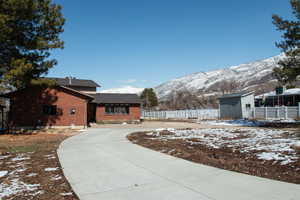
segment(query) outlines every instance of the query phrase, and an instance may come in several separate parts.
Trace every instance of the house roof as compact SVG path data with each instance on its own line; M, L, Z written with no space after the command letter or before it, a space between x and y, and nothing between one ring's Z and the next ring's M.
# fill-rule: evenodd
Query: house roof
M219 99L228 98L234 98L247 96L252 94L255 92L251 91L251 92L246 91L244 92L234 93L230 94L226 94L220 97L219 98Z
M46 77L47 79L54 80L58 85L63 86L74 86L91 87L100 87L100 85L99 85L95 82L93 80L79 79L72 77L59 78L53 77Z
M138 95L134 94L130 94L112 93L98 93L94 94L91 94L89 95L94 97L94 103L118 103L135 104L140 104L141 102L141 100Z
M80 97L85 97L83 98L93 100L94 98L94 97L90 95L83 92L78 91L71 88L64 86L60 86L61 85L57 86L57 87L68 91L76 94L82 96ZM11 96L16 94L29 88L22 88L24 89L17 90L1 95L0 94L0 98L2 97L6 98L10 98Z

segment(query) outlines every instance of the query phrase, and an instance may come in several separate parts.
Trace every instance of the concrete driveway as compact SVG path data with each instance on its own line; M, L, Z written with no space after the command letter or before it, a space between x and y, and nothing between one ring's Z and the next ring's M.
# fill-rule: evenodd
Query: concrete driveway
M65 175L75 192L81 200L180 200L281 200L300 200L300 185L286 183L247 175L228 171L191 162L150 150L131 143L127 140L125 136L130 133L137 131L144 130L141 126L124 126L120 125L109 128L91 128L83 133L65 140L61 145L58 151L59 158Z

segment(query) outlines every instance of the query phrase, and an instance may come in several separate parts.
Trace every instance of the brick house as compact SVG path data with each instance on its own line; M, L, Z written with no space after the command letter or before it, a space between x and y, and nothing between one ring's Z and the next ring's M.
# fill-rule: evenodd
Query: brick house
M136 94L111 94L97 93L96 90L99 85L93 81L68 77L66 78L48 78L53 80L57 83L56 86L47 88L39 87L33 87L15 91L4 95L10 99L10 107L9 120L12 125L16 127L87 127L92 122L111 122L116 121L120 122L127 121L140 121L140 110L141 102L139 98Z
M90 95L94 97L94 99L90 105L91 109L96 113L89 116L91 116L96 118L89 121L103 122L124 121L140 121L141 110L140 112L141 101L139 97L135 94L130 94L102 93L99 93Z

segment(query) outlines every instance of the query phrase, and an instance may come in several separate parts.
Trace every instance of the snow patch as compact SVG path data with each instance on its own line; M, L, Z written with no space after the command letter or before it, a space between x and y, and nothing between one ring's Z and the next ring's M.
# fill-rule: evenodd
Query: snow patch
M48 155L43 156L46 157L48 159L56 159L56 156L52 154Z
M29 173L31 174L26 175L26 177L31 177L39 175L36 173Z
M0 178L1 178L7 175L8 173L8 171L0 171Z
M24 157L24 154L20 154L18 155L14 158L11 159L11 161L16 162L14 161L19 161L28 160L31 158L27 156L28 157Z
M200 121L197 123L202 124L214 125L221 126L239 126L252 127L259 126L263 124L263 122L256 121L244 120L209 120L207 121Z
M57 167L53 168L45 168L44 170L48 172L53 171L55 171L59 169L60 168Z
M69 193L60 193L61 196L68 196L73 195L72 192L67 192Z
M51 178L52 181L56 181L61 179L63 178L59 175L57 175Z
M16 172L23 172L27 170L27 168L23 168L21 169L17 169Z
M5 197L23 192L34 191L39 189L40 184L27 184L21 181L17 178L13 179L8 181L10 182L6 182L0 183L0 199ZM32 195L36 195L39 193L35 193Z
M175 134L165 135L161 135L159 131L154 132L147 134L150 136L154 136L150 139L170 140L175 139L182 139L192 146L200 144L205 145L209 147L218 149L221 148L230 148L234 150L237 150L243 153L249 153L253 152L259 159L280 161L282 165L297 161L299 158L299 156L293 147L294 146L300 143L298 139L294 137L287 137L290 133L280 130L263 129L245 128L210 128L208 129L175 130L171 131ZM197 140L190 140L195 139Z
M0 160L5 159L10 157L10 155L5 155L7 156L0 156Z

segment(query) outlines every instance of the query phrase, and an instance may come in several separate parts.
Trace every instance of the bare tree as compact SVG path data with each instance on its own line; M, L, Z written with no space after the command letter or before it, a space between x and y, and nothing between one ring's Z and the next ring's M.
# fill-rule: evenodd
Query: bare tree
M234 80L225 80L220 82L219 81L220 86L220 90L222 93L223 94L231 93L237 91L239 88L240 83Z
M161 102L160 105L161 108L174 109L193 109L202 108L206 107L205 102L205 101L203 98L196 95L185 89L185 90L176 91L172 92L167 101Z
M258 85L253 88L252 90L255 91L255 95L258 95L272 91L274 91L274 89L280 84L276 81L271 81L266 83L260 84Z

